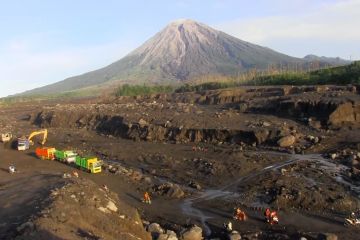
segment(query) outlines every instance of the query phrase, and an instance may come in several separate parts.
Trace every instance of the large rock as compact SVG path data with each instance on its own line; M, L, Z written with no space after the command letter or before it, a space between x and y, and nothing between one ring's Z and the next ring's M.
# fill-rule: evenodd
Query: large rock
M281 147L289 147L293 145L295 143L296 139L293 135L290 135L283 137L278 140L277 144Z
M108 209L111 211L116 212L118 211L118 209L116 205L113 201L109 201L106 207Z
M339 105L336 109L336 110L329 115L328 123L331 125L337 125L341 124L345 122L355 122L356 118L356 114L355 109L359 109L358 108L354 108L352 103L350 102Z
M176 233L170 230L167 230L166 233L162 234L161 233L157 239L158 240L178 240Z
M138 122L138 124L141 126L139 127L143 127L149 125L149 123L145 120L141 118Z
M164 231L161 226L157 223L152 223L147 226L147 231L150 232L163 233Z
M166 183L164 184L159 185L155 187L154 186L154 191L158 192L161 195L166 196L170 198L182 198L185 194L183 190L181 189L179 185L171 183Z
M201 228L197 226L194 226L190 228L185 230L182 234L182 240L201 240L203 239L202 234L202 230Z
M257 144L260 144L266 141L269 135L269 130L265 129L262 129L254 131L254 134L256 141Z
M322 233L318 235L318 240L338 240L338 239L337 235L330 233Z
M157 223L152 223L148 225L146 230L152 234L153 238L158 238L162 233L163 235L164 231L161 226Z
M175 184L173 184L169 189L166 194L168 197L173 198L182 198L185 194L183 190L181 189L179 185Z
M228 235L228 239L231 240L241 240L241 234L240 236L239 232L235 231L233 231L229 234Z
M261 234L261 232L251 232L243 234L242 233L242 237L245 239L248 239L255 240L259 239L259 237Z

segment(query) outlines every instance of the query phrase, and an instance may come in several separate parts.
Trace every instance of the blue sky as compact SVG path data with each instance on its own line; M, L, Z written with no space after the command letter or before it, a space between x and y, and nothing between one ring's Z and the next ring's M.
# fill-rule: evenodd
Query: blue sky
M177 0L171 1L160 0L144 1L136 0L128 1L64 0L60 1L50 0L10 0L6 1L0 0L0 97L13 94L59 81L63 79L105 66L119 59L141 44L172 21L181 18L194 19L247 41L253 42L296 57L302 57L309 53L328 56L338 56L348 59L360 59L360 32L357 27L360 20L360 0L292 0L253 1L229 0Z

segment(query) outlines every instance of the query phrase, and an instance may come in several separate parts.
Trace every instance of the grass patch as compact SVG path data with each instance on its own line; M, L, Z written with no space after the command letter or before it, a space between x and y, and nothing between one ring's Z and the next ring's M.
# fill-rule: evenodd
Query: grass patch
M219 81L213 76L208 78L202 77L202 83L196 82L195 80L195 84L186 84L174 90L178 93L186 92L210 90L234 87L239 86L249 86L256 85L254 86L269 85L342 85L353 84L357 85L360 84L360 60L349 65L337 67L322 69L310 72L276 72L269 74L262 72L250 71L246 73L235 76L228 77L220 76ZM205 81L209 79L208 83Z
M132 85L126 84L121 86L115 91L115 95L118 96L130 96L147 95L161 93L169 93L174 91L174 87L169 85L164 86L162 85L149 86L145 85Z
M338 67L323 69L318 70L307 73L287 73L271 75L264 76L260 76L254 79L253 80L253 84L258 85L321 85L332 84L339 85L356 84L360 84L360 61L353 63L349 65Z

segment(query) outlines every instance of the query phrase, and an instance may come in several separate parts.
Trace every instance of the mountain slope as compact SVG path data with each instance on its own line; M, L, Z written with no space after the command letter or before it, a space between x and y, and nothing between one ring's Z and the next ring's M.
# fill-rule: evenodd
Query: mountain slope
M304 57L304 60L309 61L318 61L327 63L333 65L341 65L350 64L351 62L352 61L345 60L338 57L334 58L322 56L318 56L310 54Z
M171 23L161 31L138 48L120 60L104 68L77 76L69 78L57 83L26 92L25 94L55 93L90 87L110 87L122 83L138 84L141 83L175 83L184 81L200 75L217 74L233 75L252 68L265 69L272 65L281 66L301 64L307 64L307 60L288 56L277 52L265 47L263 47L238 39L220 31L211 28L203 24L190 20L180 20Z

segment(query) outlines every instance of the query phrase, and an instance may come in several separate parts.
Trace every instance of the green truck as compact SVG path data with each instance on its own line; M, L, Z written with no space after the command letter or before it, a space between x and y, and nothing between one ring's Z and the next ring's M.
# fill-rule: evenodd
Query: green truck
M87 171L91 173L97 173L101 172L101 161L100 161L95 157L84 157L76 156L75 159L75 163L78 167Z
M55 158L60 161L66 163L70 164L71 163L75 163L77 155L78 154L73 151L69 150L65 151L61 151L57 150L55 152Z

